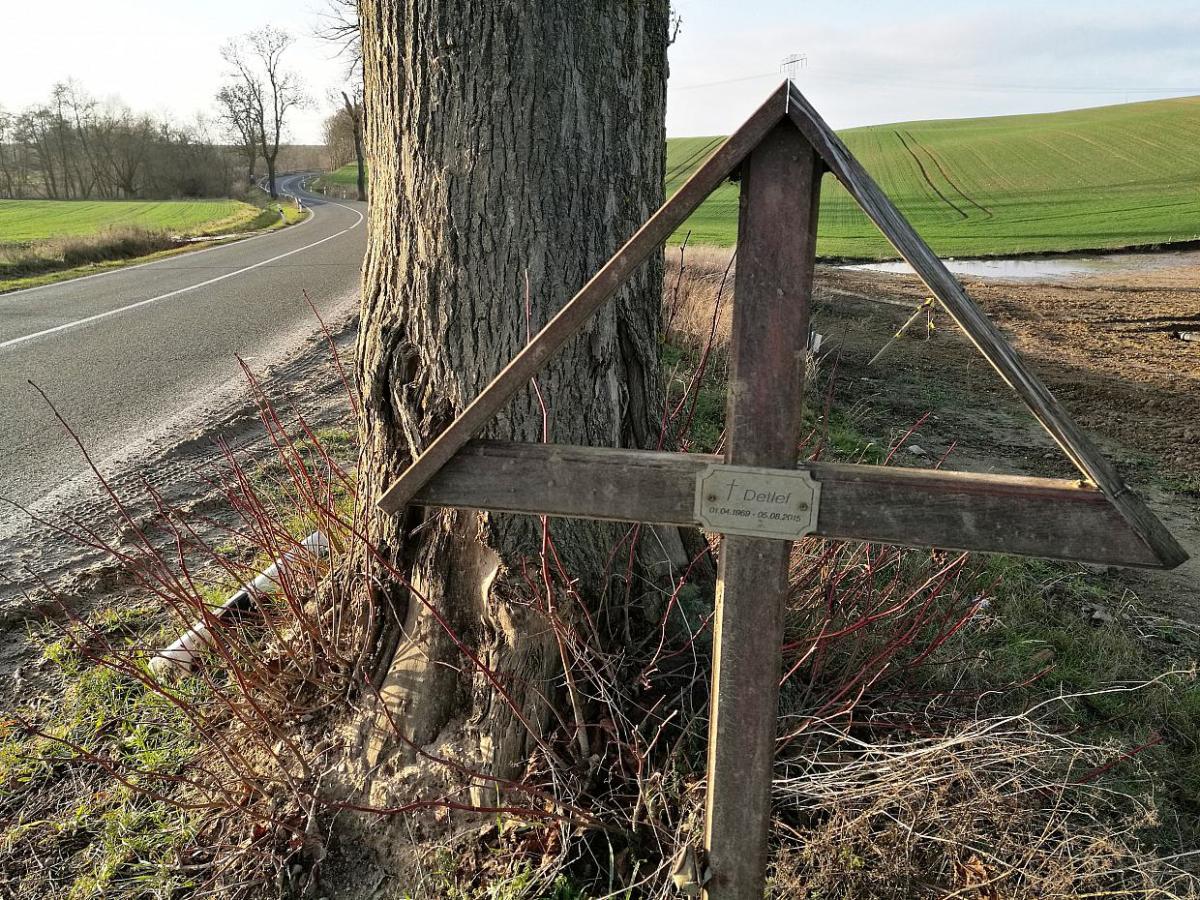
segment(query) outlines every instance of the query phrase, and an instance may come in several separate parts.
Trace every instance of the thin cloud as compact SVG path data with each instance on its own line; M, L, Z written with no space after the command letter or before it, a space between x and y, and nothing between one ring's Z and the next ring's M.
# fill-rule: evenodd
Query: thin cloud
M1136 7L1108 3L1059 8L1029 16L1016 4L1000 9L959 9L915 15L897 4L888 12L806 15L801 26L793 15L780 22L744 28L688 31L686 10L684 31L674 50L667 125L669 134L712 134L730 131L773 85L778 58L798 50L808 53L809 65L798 82L836 127L927 118L992 115L1062 109L1200 91L1200 11L1159 4ZM757 72L763 77L752 82L722 82ZM691 84L706 82L709 87L681 90Z

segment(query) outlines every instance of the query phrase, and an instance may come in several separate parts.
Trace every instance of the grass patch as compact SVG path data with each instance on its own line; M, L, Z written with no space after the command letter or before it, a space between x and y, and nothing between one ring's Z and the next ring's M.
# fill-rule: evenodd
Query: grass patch
M357 188L357 164L351 163L323 175L313 183L318 187L340 187Z
M352 200L357 198L358 177L357 164L351 163L333 171L324 174L311 181L310 189L336 199L347 199ZM369 190L369 172L365 172L367 185Z
M1046 114L900 123L846 130L841 137L935 251L946 256L984 256L1145 246L1200 239L1200 161L1191 150L1200 136L1200 96ZM818 250L822 256L873 259L895 258L895 253L835 179L827 175L823 184ZM738 188L728 182L717 190L678 231L676 241L691 230L693 243L731 245L736 239ZM668 140L667 191L672 194L720 143L719 136ZM1132 145L1139 149L1134 157L1124 151Z
M303 220L308 214L307 210L295 206L289 203L285 203L280 205L278 212L282 212L282 225L291 225Z
M724 429L726 400L725 360L719 352L716 359L712 359L695 390L694 398L688 402L691 413L686 432L681 439L691 452L711 453L716 451ZM662 361L671 407L681 402L687 394L702 351L665 343L662 348Z
M1167 851L1200 842L1200 688L1195 675L1200 656L1200 628L1150 613L1112 578L1095 574L1079 566L1000 556L979 556L973 567L978 590L990 590L991 601L977 625L960 634L957 649L968 662L946 666L944 674L962 688L972 687L981 693L1007 684L1016 686L983 701L981 710L1002 714L1024 709L1054 696L1088 694L1075 701L1051 706L1054 724L1062 731L1113 744L1113 770L1106 774L1114 786L1131 793L1148 793L1154 796L1159 818L1147 836ZM1145 682L1176 671L1140 691L1108 689ZM1141 766L1126 764L1121 754L1135 752Z
M130 675L92 664L72 637L45 630L30 637L41 649L40 672L49 685L46 699L19 708L0 725L0 861L8 886L21 895L20 886L65 898L167 896L191 883L178 867L179 851L194 834L192 814L110 779L100 763L87 759L88 754L143 770L147 786L161 787L159 777L182 773L198 749L190 724L177 707ZM115 640L152 641L162 639L156 627L144 625L148 607L133 605L96 614L90 624ZM205 689L200 681L186 678L177 687L184 700L197 701ZM17 716L32 723L41 734L32 734L18 723Z
M932 696L960 697L963 720L1015 716L1037 707L1039 722L1057 733L1111 749L1102 770L1070 773L1078 785L1102 784L1111 793L1113 822L1132 828L1141 844L1166 857L1200 844L1200 686L1195 675L1200 664L1200 627L1153 613L1111 573L1080 565L996 554L972 554L963 572L962 593L985 599L977 614L929 659L924 689ZM829 416L825 450L846 461L882 462L885 450L859 434L854 417L836 407ZM1152 818L1132 824L1136 814L1122 807L1122 797L1137 798L1155 811ZM915 553L906 562L923 567L925 556Z
M1110 572L1071 564L973 553L955 576L953 594L968 603L965 624L939 645L923 632L913 647L936 646L924 659L901 653L861 697L848 734L870 743L869 753L829 732L801 747L782 767L794 779L777 788L778 846L771 897L922 897L931 884L985 897L970 886L991 883L999 896L1075 896L1079 891L1157 886L1162 896L1193 896L1192 864L1176 860L1200 842L1200 693L1195 674L1200 660L1200 627L1154 614ZM816 687L858 667L890 632L867 628L854 640L832 645L820 657L821 677L782 687L781 716L808 716ZM901 551L894 567L880 569L875 589L918 584L953 554ZM851 459L873 456L873 446L856 432L854 418L834 411L829 433L838 435L838 455ZM803 647L810 599L792 610L796 639ZM853 602L857 594L843 582L836 595L838 605ZM813 541L809 550L815 556L827 542ZM889 552L876 546L870 557Z
M445 900L525 900L534 896L539 900L591 900L592 895L581 892L566 875L560 875L547 887L535 867L527 864L517 866L516 871L504 874L480 884L464 884L462 879L461 860L449 851L435 854L432 868L421 884L421 894L413 893L414 897L427 895ZM632 894L616 895L625 899Z
M0 227L14 224L12 235L52 233L56 236L0 244L0 293L29 288L163 258L207 245L204 241L181 243L181 239L204 237L218 238L240 233L284 227L304 219L309 213L289 203L276 203L263 195L264 201L256 205L237 201L152 202L0 201ZM38 204L39 209L25 214L5 204ZM66 207L103 207L116 205L134 210L74 210ZM168 222L172 225L152 228L132 222ZM124 218L127 224L111 224Z
M689 452L712 453L719 449L725 426L727 394L727 362L723 345L710 350L705 372L696 385L690 384L703 354L702 349L666 342L660 350L670 407L675 408L691 390L695 393L685 402L684 433L679 435L680 445ZM831 461L880 464L887 455L885 447L862 438L854 411L836 407L828 409L818 406L828 385L823 373L809 371L812 384L808 391L810 399L805 408L802 431L809 436L808 444L822 447L822 457Z
M198 234L245 226L259 215L260 210L251 204L233 200L160 201L110 201L0 200L0 231L4 244L25 244L43 240L93 236L110 229L129 228L152 232L169 232L179 234Z

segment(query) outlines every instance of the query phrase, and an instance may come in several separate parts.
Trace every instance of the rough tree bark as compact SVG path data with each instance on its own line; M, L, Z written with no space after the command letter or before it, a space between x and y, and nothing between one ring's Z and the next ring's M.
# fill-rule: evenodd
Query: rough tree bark
M669 0L611 0L595 3L505 0L480 5L463 0L361 0L367 153L371 174L370 237L364 274L358 373L363 390L364 485L370 502L492 377L634 231L662 201L665 151L664 119ZM562 668L553 636L528 604L518 560L538 555L541 528L535 519L444 511L420 521L380 518L373 525L375 539L508 686L536 731L544 725ZM662 408L658 367L661 260L650 263L538 379L548 410L548 439L565 443L646 447L656 444ZM518 773L532 745L528 730L469 665L421 603L400 601L404 634L383 686L391 716L415 744L426 745L454 723L501 778ZM552 526L557 546L586 596L599 596L615 529L595 523L558 520ZM532 389L515 399L488 436L533 441L543 438L543 413ZM369 762L405 744L375 742Z

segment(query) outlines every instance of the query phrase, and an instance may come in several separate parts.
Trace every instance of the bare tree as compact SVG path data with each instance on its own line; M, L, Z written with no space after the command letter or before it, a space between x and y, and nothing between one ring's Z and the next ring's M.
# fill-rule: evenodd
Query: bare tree
M332 171L348 163L353 157L353 125L347 116L345 110L339 107L324 120L323 133L326 153L325 166Z
M367 199L366 168L363 135L363 98L362 39L357 0L327 0L327 6L316 32L317 36L337 46L339 56L345 60L347 76L350 82L350 89L341 91L342 110L352 126L357 174L357 195L360 202Z
M245 94L245 100L257 138L259 151L266 163L270 196L277 197L276 164L288 113L308 102L298 75L284 67L283 56L295 40L289 33L270 26L264 27L228 43L222 51L223 58L232 68L232 79L225 87Z
M320 16L319 22L316 32L317 36L338 46L338 55L346 61L347 71L351 78L361 83L362 73L362 39L359 15L358 0L327 0L325 10Z
M18 121L17 116L0 107L0 196L14 198L22 196L22 176L20 162L21 157L20 152L21 147L17 133Z
M343 112L350 123L357 171L356 185L357 189L357 199L364 202L367 198L366 169L363 134L363 112L361 83L352 97L350 93L343 91L341 95L343 102Z
M216 96L218 107L218 120L246 163L247 177L250 181L254 180L259 151L260 126L252 93L245 83L240 81L231 81L221 87Z
M77 189L77 195L83 199L89 199L98 188L98 182L102 180L100 165L90 138L98 135L105 123L97 113L97 103L75 81L68 80L55 88L58 113L64 119L62 126L65 132L70 134L70 141L73 145L72 162Z
M0 196L12 198L31 197L66 199L169 198L183 196L226 196L232 179L229 153L213 144L202 122L181 127L165 119L134 112L118 100L97 103L79 84L64 82L54 86L49 102L32 106L19 113L0 112Z

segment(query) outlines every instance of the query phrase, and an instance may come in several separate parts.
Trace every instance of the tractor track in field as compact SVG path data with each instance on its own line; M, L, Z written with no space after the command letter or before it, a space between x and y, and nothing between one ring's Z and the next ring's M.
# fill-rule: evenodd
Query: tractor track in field
M906 130L905 134L915 147L919 148L931 161L948 184L968 203L990 218L994 216L992 210L978 202L962 189L951 176L938 156L926 145L921 142Z
M963 219L969 218L968 214L941 191L931 177L924 163L910 145L902 132L897 130L893 132L904 148L916 164L926 184L945 204L956 212Z
M664 180L668 183L677 178L683 178L683 174L693 168L724 140L724 138L718 137L709 141L670 168L666 171Z

